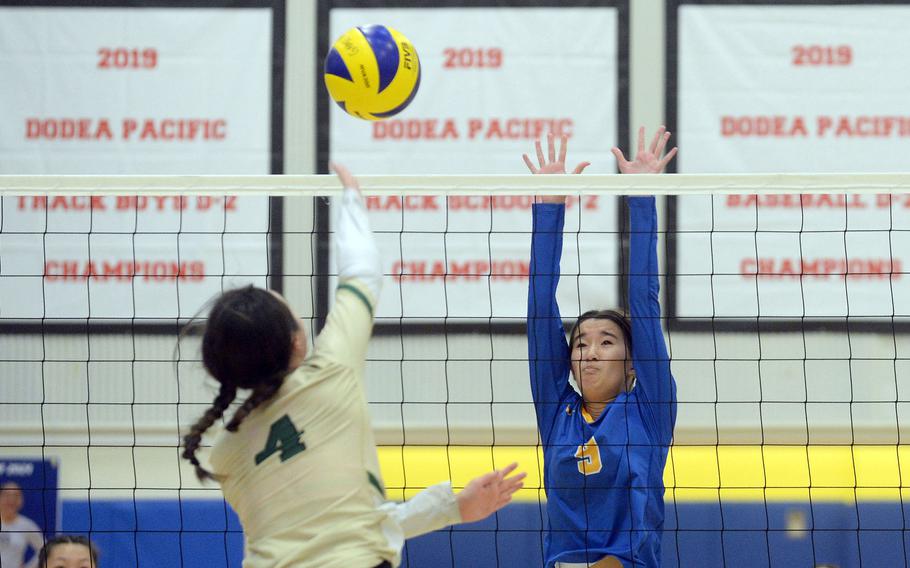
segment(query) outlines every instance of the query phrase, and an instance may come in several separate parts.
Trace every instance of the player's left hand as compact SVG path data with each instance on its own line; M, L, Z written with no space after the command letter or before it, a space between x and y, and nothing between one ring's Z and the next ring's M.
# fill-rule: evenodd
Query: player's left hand
M661 126L656 133L648 150L645 149L645 127L640 127L639 132L637 153L633 162L627 161L622 151L616 147L612 148L612 152L616 158L619 169L624 174L649 173L653 174L661 173L676 154L678 149L674 147L663 156L662 155L670 136L665 127Z
M472 522L482 520L503 507L510 502L514 493L523 487L523 481L527 474L522 472L511 477L506 477L517 468L518 463L513 463L505 468L491 472L471 480L463 490L456 495L462 522Z

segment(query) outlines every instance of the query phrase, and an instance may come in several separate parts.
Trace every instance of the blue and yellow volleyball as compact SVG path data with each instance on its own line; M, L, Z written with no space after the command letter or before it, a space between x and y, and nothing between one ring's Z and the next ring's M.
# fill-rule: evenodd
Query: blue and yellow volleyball
M365 120L381 120L397 114L406 108L416 96L420 82L420 65L416 50L411 42L398 31L384 25L368 25L351 28L334 43L325 60L324 75L326 86L331 97L347 113Z

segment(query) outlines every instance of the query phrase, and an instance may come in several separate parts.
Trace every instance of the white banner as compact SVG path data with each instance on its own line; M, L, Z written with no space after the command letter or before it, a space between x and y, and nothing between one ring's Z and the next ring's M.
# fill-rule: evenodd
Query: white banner
M903 70L910 61L910 6L857 5L725 6L684 5L679 8L678 83L678 131L682 150L678 159L679 173L874 172L905 171L910 150L910 114L905 113L910 77ZM910 223L905 196L791 196L744 196L690 197L678 199L677 315L683 317L781 318L822 317L882 317L910 313L910 291L904 271L910 264Z
M270 9L61 8L0 7L0 174L268 174L271 168L272 13ZM0 322L33 318L153 319L191 316L222 287L251 282L265 286L268 264L269 199L161 196L156 198L100 197L4 198L0 212Z
M582 160L593 162L587 172L608 173L616 170L610 148L616 144L619 82L618 13L615 8L438 8L430 9L333 9L329 18L332 41L353 26L381 23L402 32L415 45L421 64L421 89L407 110L386 121L371 123L352 118L332 103L330 119L331 157L359 174L487 174L524 172L522 153L534 154L534 141L552 131L569 137L569 169ZM426 197L413 197L368 199L372 228L378 234L387 278L377 317L414 321L485 321L489 318L525 318L526 312L532 198L528 197ZM617 306L617 214L615 199L592 197L569 203L566 231L586 231L580 236L566 235L560 303L567 318L592 307Z

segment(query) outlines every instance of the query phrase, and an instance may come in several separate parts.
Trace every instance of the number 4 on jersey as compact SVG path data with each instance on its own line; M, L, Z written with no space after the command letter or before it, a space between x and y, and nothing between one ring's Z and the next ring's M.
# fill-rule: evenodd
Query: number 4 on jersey
M599 473L602 468L601 458L598 445L593 435L586 444L579 445L573 457L578 458L577 466L580 473L585 476Z
M255 462L257 466L273 454L280 451L280 461L283 462L306 449L306 447L301 438L303 431L298 431L288 415L285 415L271 425L265 448L255 456Z

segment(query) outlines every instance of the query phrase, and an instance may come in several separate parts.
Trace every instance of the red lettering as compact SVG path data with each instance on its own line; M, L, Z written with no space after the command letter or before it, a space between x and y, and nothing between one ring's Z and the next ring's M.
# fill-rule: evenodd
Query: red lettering
M469 133L469 137L473 138L480 134L482 129L484 139L535 140L545 133L551 132L556 136L565 136L570 139L574 133L574 121L570 118L490 118L485 128L472 129Z
M78 276L80 272L78 263L75 261L62 261L63 267L63 271L62 269L64 279L79 279Z
M817 119L817 137L824 137L828 131L832 128L833 124L833 120L828 116L818 116Z
M529 277L530 267L528 260L515 260L511 259L491 261L485 259L453 260L449 261L447 266L445 261L437 259L431 260L404 260L396 261L392 266L392 273L397 281L429 283L444 280L450 282L456 280L472 282L491 280L503 280L507 281L525 279Z
M227 119L185 119L165 118L163 119L146 119L142 120L138 139L155 141L159 140L170 141L224 140L227 136ZM138 128L138 123L136 119L129 118L124 120L123 134L125 138L129 138Z
M483 122L481 119L473 118L468 120L468 138L474 139L478 133L482 130L483 126Z
M88 140L92 141L113 139L113 133L108 119L104 118L97 119L85 118L43 118L31 117L26 119L25 136L26 140Z
M394 210L398 211L403 210L438 210L438 205L435 196L406 196L403 198L395 196L380 197L378 196L370 196L366 198L366 205L368 210L378 210L383 211Z
M408 140L420 139L429 140L438 140L457 139L459 135L454 119L448 118L441 121L436 119L396 119L373 122L373 139Z
M864 195L856 194L847 195L839 194L835 195L827 194L782 194L756 195L727 195L725 205L730 208L821 208L842 209L846 208L861 209L870 207Z
M452 261L450 267L450 276L452 279L475 280L479 279L479 276L471 270L470 262L464 262Z
M450 210L486 210L490 209L503 210L529 210L534 202L532 196L517 196L505 195L503 196L454 196L448 198L448 206ZM572 197L566 204L570 206L572 202Z
M205 266L203 261L196 260L179 262L168 260L138 261L128 260L49 260L45 262L44 277L47 281L84 281L90 278L95 281L111 281L127 282L136 277L141 277L145 280L164 281L180 280L184 281L199 282L205 279Z
M722 116L721 121L721 134L725 137L787 137L808 136L804 118L800 116L791 117L781 116Z
M765 279L799 279L804 277L823 278L835 277L857 279L899 279L902 273L900 260L885 258L859 258L849 259L824 257L822 258L758 258L745 258L740 261L740 274L747 278L754 276Z
M55 261L46 261L44 269L44 279L50 282L56 281L59 276L58 271L58 267L59 263Z
M53 210L76 211L92 210L99 211L107 210L107 205L103 196L56 196L49 199L42 196L36 196L34 197L19 197L17 200L17 208L20 210L26 210L30 208L34 210Z

